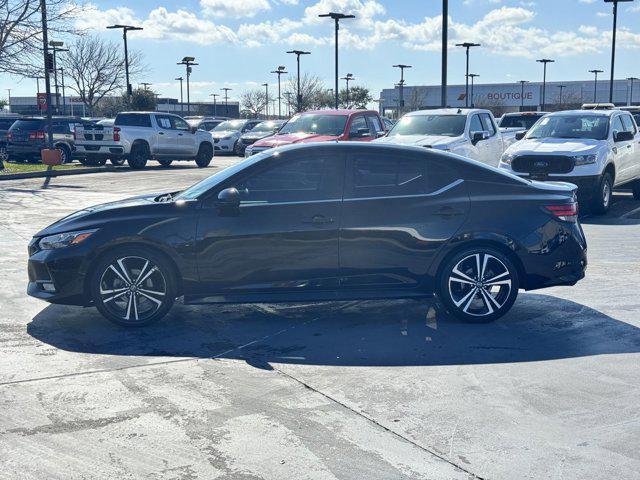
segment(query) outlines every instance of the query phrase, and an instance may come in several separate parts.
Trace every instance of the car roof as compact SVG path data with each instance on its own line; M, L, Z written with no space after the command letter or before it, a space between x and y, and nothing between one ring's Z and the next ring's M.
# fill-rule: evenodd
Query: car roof
M503 117L510 116L514 116L523 115L527 116L528 115L545 115L550 112L542 111L524 111L520 112L509 112L504 114Z
M359 113L367 113L378 114L378 112L374 110L369 110L361 109L363 110L343 109L325 109L323 110L313 110L302 112L301 111L301 115L309 114L338 115L353 115Z
M486 109L466 108L442 108L438 109L419 110L407 113L405 116L428 115L456 115L467 116L474 113L490 113L490 110Z
M617 109L607 110L597 110L585 109L587 110L579 109L574 110L567 110L555 112L550 113L549 115L554 116L568 116L583 115L604 116L609 117L613 115L621 112L622 111Z

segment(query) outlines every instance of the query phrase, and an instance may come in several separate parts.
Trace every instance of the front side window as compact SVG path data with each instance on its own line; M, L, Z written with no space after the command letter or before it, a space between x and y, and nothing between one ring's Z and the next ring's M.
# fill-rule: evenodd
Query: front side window
M352 121L350 126L349 133L350 136L358 136L359 132L363 129L368 129L365 117L363 116L356 116Z
M178 117L171 117L172 121L173 128L183 131L189 131L190 127L188 123L182 119Z
M533 126L526 137L528 139L548 138L583 139L589 139L602 140L607 139L609 118L603 115L583 114L573 114L569 115L561 114L552 114L544 117Z
M626 114L621 116L621 117L625 130L634 134L637 132L636 128L633 122L631 115L627 114Z
M470 127L469 131L472 132L480 132L484 130L484 128L478 114L471 116Z
M483 125L483 130L488 131L490 135L491 136L495 135L496 131L491 118L489 114L485 113L483 113L479 116L481 116L481 120Z
M617 133L625 131L625 129L621 119L621 116L616 116L612 121L612 130L614 134Z

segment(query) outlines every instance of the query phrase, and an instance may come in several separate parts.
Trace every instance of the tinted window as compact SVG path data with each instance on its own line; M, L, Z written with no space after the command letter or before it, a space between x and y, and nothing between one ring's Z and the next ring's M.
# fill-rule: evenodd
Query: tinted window
M480 120L479 115L473 115L470 122L470 126L469 131L472 132L477 132L485 130Z
M14 119L0 119L0 130L8 130L11 126L16 120Z
M130 113L123 114L117 114L115 121L115 125L122 126L151 127L151 122L150 115L146 114Z
M44 120L36 119L31 119L27 120L18 120L14 123L12 125L10 129L13 130L40 130L44 129L44 124L45 124Z
M491 136L493 136L496 132L496 130L493 124L493 122L489 114L485 113L480 114L483 126L483 130L488 131Z
M312 156L298 159L283 160L256 173L241 181L237 188L242 192L242 202L268 202L266 203L335 199L341 197L341 192L338 186L342 181L341 168L342 160L323 156Z
M360 115L353 118L352 123L351 121L349 132L350 136L357 135L359 130L362 129L368 129L368 127L364 116Z
M69 132L68 127L69 129L68 123L54 122L52 125L52 132L56 134L64 134Z
M507 128L522 128L528 131L542 115L505 115L500 122L500 127Z
M626 131L627 131L631 132L635 134L637 130L633 122L631 115L622 115L621 118Z

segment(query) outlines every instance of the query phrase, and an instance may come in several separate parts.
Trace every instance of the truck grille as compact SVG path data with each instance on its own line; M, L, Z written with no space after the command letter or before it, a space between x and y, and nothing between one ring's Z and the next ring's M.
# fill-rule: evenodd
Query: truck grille
M568 156L552 155L524 155L515 157L512 161L512 169L516 172L520 173L539 174L563 174L571 172L574 167L574 159Z

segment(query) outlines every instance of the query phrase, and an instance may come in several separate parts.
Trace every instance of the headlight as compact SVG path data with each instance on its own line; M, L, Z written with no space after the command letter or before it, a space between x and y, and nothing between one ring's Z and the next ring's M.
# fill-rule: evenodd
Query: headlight
M62 233L44 237L39 242L39 248L46 250L60 248L78 244L90 237L97 230L88 230Z
M597 159L597 155L593 154L591 155L587 155L573 156L576 166L592 164L596 163Z
M504 153L501 158L501 162L505 163L506 164L511 165L512 162L515 157L515 154L511 153Z

